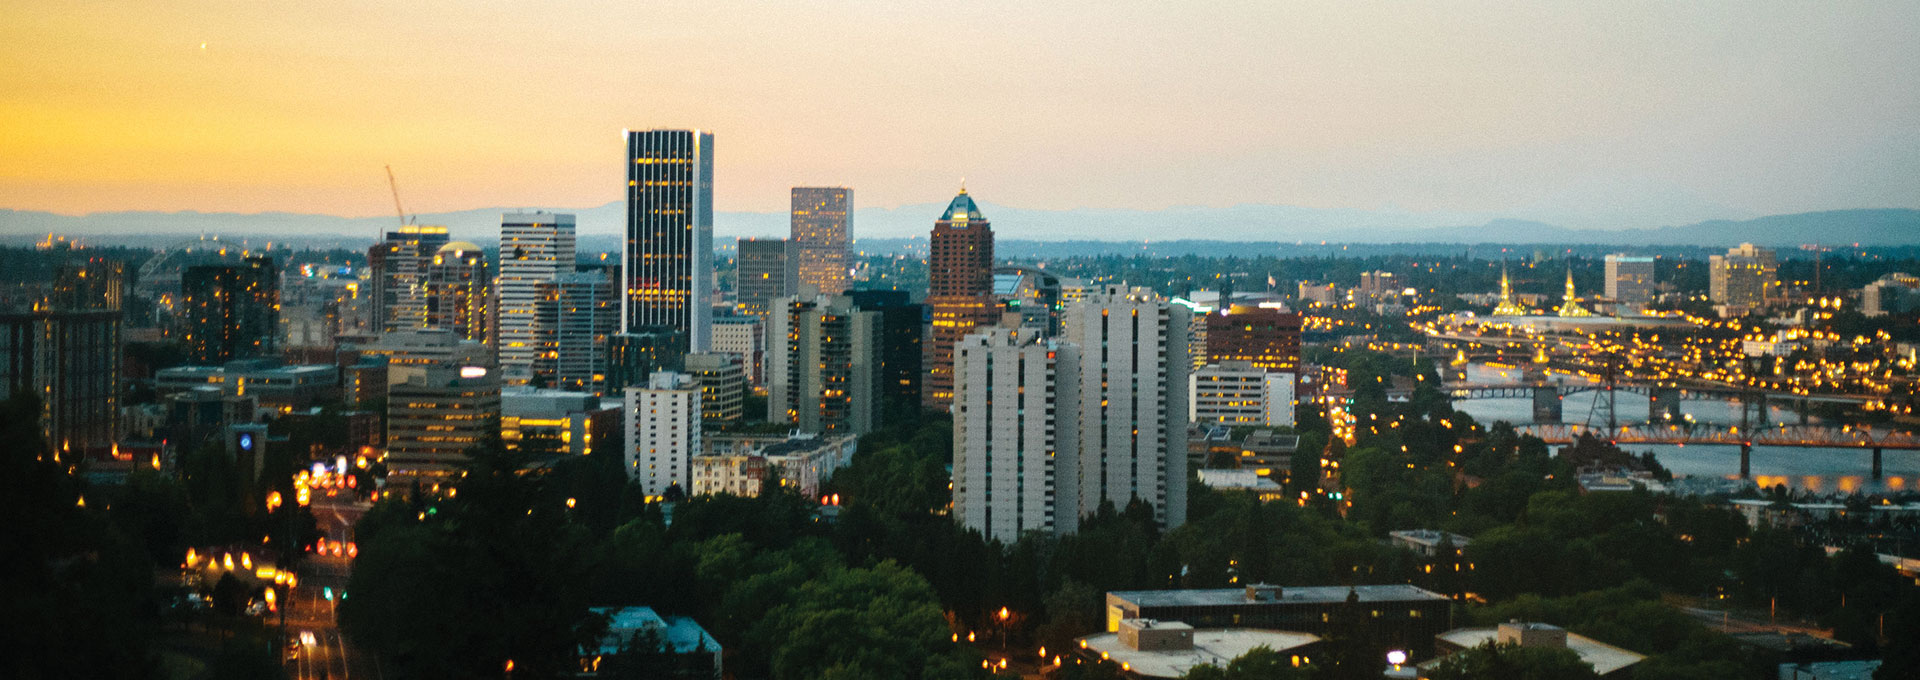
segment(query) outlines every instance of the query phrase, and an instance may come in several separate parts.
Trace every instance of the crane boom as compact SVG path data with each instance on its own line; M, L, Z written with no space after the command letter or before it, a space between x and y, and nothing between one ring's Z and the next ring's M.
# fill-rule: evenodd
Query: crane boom
M404 210L401 203L397 188L397 181L392 170L390 165L385 166L387 172L396 210L397 217L401 226L405 226L407 222Z

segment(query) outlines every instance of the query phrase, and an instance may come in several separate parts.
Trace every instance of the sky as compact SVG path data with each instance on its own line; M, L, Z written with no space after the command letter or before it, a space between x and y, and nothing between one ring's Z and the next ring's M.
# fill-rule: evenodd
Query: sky
M5 3L0 26L0 208L76 213L127 210L392 214L385 166L392 165L408 213L499 207L582 208L622 196L621 129L700 127L716 134L716 201L719 211L783 212L791 185L850 185L861 207L943 203L961 183L990 202L1033 209L1157 209L1255 204L1530 218L1581 228L1639 227L1827 209L1920 206L1920 2L1201 2L518 2L415 0L404 2L82 1Z

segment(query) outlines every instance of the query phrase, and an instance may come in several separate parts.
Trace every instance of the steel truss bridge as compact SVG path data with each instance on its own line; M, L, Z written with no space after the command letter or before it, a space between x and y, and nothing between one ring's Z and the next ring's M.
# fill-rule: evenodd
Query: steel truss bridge
M1745 400L1760 396L1774 403L1816 402L1857 404L1872 401L1874 397L1843 395L1798 395L1779 392L1764 392L1746 391L1735 388L1659 386L1634 383L1616 383L1611 389L1616 392L1652 396L1672 395L1667 398L1702 400ZM1515 384L1454 384L1447 388L1450 398L1462 399L1531 398L1548 388L1561 397L1588 392L1606 392L1609 388L1603 383L1539 383Z
M1571 444L1585 434L1616 444L1714 444L1740 446L1740 473L1743 478L1750 477L1750 454L1753 446L1820 448L1848 448L1871 450L1871 477L1878 480L1883 476L1882 453L1885 449L1920 450L1920 437L1908 432L1848 426L1786 425L1749 429L1737 427L1697 424L1646 424L1622 425L1612 428L1573 424L1529 424L1515 427L1517 433L1531 435L1551 444Z

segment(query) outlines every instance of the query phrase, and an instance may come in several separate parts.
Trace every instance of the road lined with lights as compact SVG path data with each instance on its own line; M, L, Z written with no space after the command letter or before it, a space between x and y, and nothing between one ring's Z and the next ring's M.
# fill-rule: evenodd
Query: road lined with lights
M293 656L288 663L290 674L295 680L324 680L377 679L383 677L377 658L356 648L339 630L337 614L340 601L350 596L347 587L357 547L353 540L353 525L369 506L359 502L321 498L310 506L322 535L300 568L301 587L295 593L295 606L288 620L289 637L299 646L289 651Z

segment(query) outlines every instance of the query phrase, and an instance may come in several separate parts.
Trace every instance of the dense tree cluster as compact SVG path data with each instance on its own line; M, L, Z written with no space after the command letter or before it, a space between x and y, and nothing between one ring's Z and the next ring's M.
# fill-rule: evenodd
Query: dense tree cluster
M1428 676L1433 680L1584 680L1598 677L1591 666L1581 660L1578 654L1563 648L1522 647L1517 645L1490 642L1452 655L1441 661Z
M501 452L481 453L453 492L396 494L361 521L361 557L344 613L349 630L414 677L444 677L492 669L512 657L520 674L564 674L598 631L587 607L641 605L696 618L725 645L728 672L744 678L958 678L983 674L981 659L1032 658L1034 649L1069 650L1074 638L1103 629L1102 593L1126 589L1226 587L1247 582L1324 585L1407 582L1488 603L1462 606L1457 624L1487 624L1512 618L1551 623L1650 656L1632 672L1638 678L1708 678L1753 672L1768 662L1677 608L1675 602L1765 607L1832 626L1841 639L1873 650L1884 642L1890 664L1914 652L1892 632L1912 629L1914 590L1865 553L1851 550L1830 557L1797 534L1750 531L1738 515L1703 502L1641 493L1580 494L1570 462L1504 425L1483 426L1450 408L1431 365L1356 351L1339 359L1357 393L1343 409L1355 424L1352 444L1332 435L1327 412L1307 407L1299 421L1303 445L1290 493L1308 492L1299 502L1268 502L1193 486L1187 525L1162 532L1145 504L1103 508L1069 536L1030 535L1005 545L958 526L948 517L951 426L935 418L874 432L817 498L799 498L776 484L752 499L718 494L667 504L648 503L622 476L618 460L600 453L534 468ZM1367 677L1379 673L1379 659L1355 654L1363 642L1334 635L1310 672L1317 678ZM1473 539L1462 554L1427 558L1388 545L1386 531L1444 529ZM1555 655L1487 648L1455 662L1468 672L1475 668L1555 669ZM1273 677L1258 655L1195 677ZM1063 657L1062 677L1106 678L1113 668ZM1417 385L1411 400L1389 403L1384 388L1396 375ZM1346 496L1318 492L1324 457ZM1639 462L1616 451L1587 451L1593 461ZM429 634L410 624L424 613L445 626Z
M278 677L279 664L261 621L240 613L246 601L259 594L229 576L220 583L172 585L187 547L256 542L269 533L280 538L291 520L298 545L313 526L311 515L288 506L270 514L258 500L276 485L268 479L290 480L284 457L267 461L268 472L258 481L241 471L215 447L189 451L181 458L178 479L141 467L126 476L124 483L96 484L88 482L88 461L73 451L63 456L45 441L39 428L40 404L29 394L19 394L0 404L0 455L9 474L0 475L0 509L11 525L0 540L0 623L0 676L23 678L58 677L151 678L180 663L203 664L211 677ZM218 633L214 646L197 662L185 662L178 650L162 652L160 640L190 627ZM196 592L212 601L210 610L195 608L187 598Z

